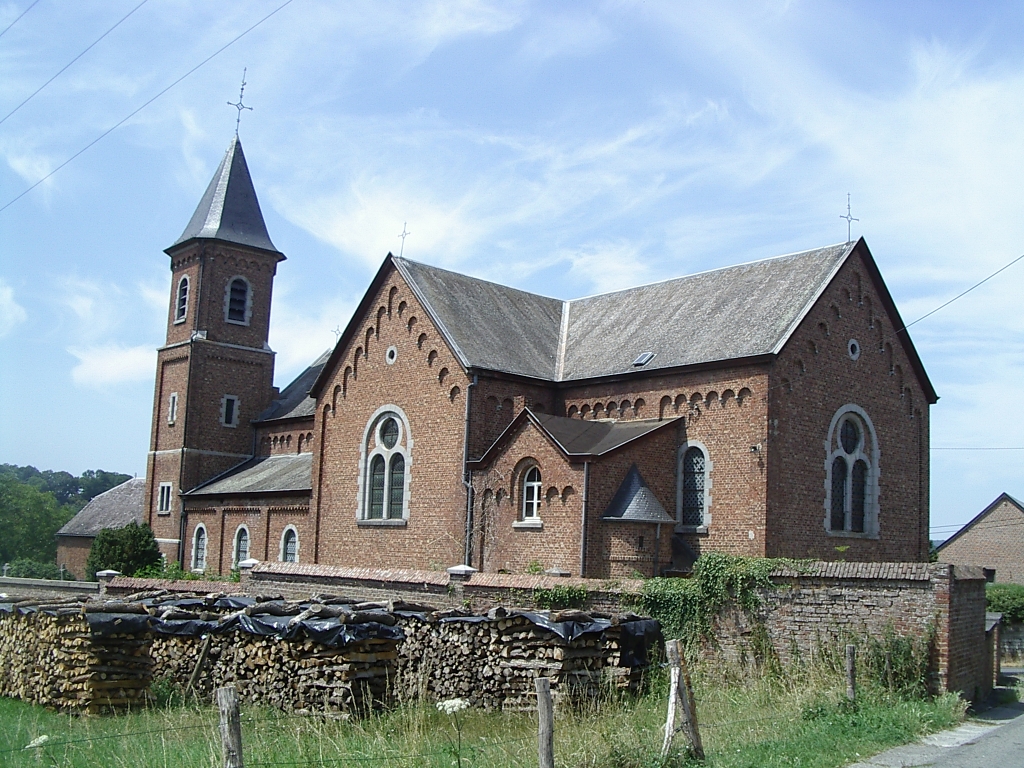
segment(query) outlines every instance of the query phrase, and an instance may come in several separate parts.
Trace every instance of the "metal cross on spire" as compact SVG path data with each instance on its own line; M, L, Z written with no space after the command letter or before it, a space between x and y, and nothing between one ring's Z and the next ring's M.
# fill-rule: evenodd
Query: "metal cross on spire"
M403 232L398 236L402 239L402 243L400 251L400 258L404 253L404 246L405 238L412 233L407 230L407 222L403 222Z
M859 218L852 217L851 212L850 197L850 193L848 193L848 210L846 215L840 215L840 218L847 220L848 226L848 234L847 243L851 242L852 237L851 232L852 221L858 221L859 223Z
M236 108L238 112L236 120L236 137L238 136L241 116L243 110L253 111L253 107L246 106L242 103L243 99L244 89L246 85L245 77L246 77L247 68L243 68L243 76L240 89L239 101L236 103L228 102L227 104Z

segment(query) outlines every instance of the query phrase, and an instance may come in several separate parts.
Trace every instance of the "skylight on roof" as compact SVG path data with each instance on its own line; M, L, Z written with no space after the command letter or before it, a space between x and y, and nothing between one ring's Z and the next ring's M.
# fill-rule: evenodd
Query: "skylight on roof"
M634 360L632 365L635 367L641 367L647 364L654 358L656 353L650 352L645 352L641 354Z

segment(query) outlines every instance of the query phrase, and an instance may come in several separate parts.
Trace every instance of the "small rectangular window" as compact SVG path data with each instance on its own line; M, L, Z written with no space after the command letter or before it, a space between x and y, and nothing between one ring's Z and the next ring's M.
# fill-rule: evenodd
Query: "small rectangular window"
M239 397L232 395L225 395L222 399L221 422L223 426L232 427L237 426L239 414Z
M169 513L171 510L172 483L162 483L159 485L158 498L158 504L157 511L160 513Z
M178 403L178 393L175 392L170 394L168 406L168 424L171 425L175 424L176 420Z

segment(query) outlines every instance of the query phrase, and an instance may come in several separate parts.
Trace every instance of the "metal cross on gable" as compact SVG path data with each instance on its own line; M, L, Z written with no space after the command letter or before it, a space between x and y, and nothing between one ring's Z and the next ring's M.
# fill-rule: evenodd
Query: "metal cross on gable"
M848 209L846 215L840 215L840 218L847 220L848 226L848 234L847 243L851 242L852 237L851 232L852 221L858 221L859 223L859 218L852 217L851 212L850 197L850 193L848 193Z
M404 246L405 238L412 233L407 230L407 222L403 222L403 232L398 236L402 239L402 243L400 251L400 258L404 253Z
M243 99L244 89L246 85L246 76L247 68L243 68L243 76L240 89L239 101L237 103L227 102L227 104L236 108L238 112L236 120L236 137L238 136L241 116L243 110L253 111L253 107L246 106L242 103Z

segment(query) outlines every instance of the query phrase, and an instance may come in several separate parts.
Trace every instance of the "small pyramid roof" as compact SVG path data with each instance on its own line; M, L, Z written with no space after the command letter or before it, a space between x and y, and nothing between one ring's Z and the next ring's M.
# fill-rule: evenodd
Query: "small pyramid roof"
M625 478L602 516L602 520L648 523L675 524L675 519L667 513L634 464L630 468Z
M271 240L268 233L239 138L235 136L188 224L171 249L195 238L217 239L274 252L278 252Z

